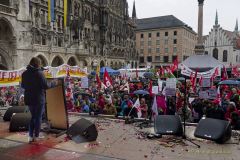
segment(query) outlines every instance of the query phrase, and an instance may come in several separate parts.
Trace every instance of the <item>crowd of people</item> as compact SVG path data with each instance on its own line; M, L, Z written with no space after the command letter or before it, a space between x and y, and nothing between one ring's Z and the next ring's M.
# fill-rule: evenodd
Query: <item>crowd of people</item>
M1 87L0 90L0 107L18 106L22 106L26 105L24 103L24 94L22 89L18 86L11 86L9 87Z
M67 85L66 96L67 107L70 112L80 112L89 113L90 115L107 114L117 116L122 116L139 117L138 115L139 109L141 113L141 118L152 118L152 108L154 96L156 97L158 115L164 115L162 114L173 115L178 114L183 120L183 116L187 122L192 122L197 123L204 116L218 119L231 121L232 125L236 128L240 127L240 88L236 86L221 85L220 88L221 93L214 99L204 99L199 97L198 92L203 89L199 86L198 86L195 93L190 81L187 81L186 88L183 82L177 80L177 85L176 96L165 96L164 89L156 95L153 95L149 89L151 80L147 78L141 78L137 80L128 79L116 76L112 76L113 85L109 88L99 88L99 87L96 81L90 79L90 85L88 89L81 89L81 82L72 80L72 86ZM149 91L149 94L143 95L133 93L137 90L144 90ZM137 108L133 106L139 98L140 106ZM210 88L217 88L217 85L214 85Z
M69 112L77 112L86 113L93 115L103 114L116 116L127 117L152 118L152 108L154 96L157 96L156 97L158 115L164 115L162 114L173 115L178 114L183 119L184 115L186 121L197 123L204 116L218 119L231 121L231 123L235 129L240 129L240 88L237 86L232 86L224 85L220 86L220 94L218 98L214 99L203 99L198 96L198 91L202 89L199 86L194 93L191 84L188 80L185 88L185 83L177 80L177 85L176 96L165 96L164 89L158 93L160 94L153 95L149 90L150 86L150 79L146 78L140 78L137 80L128 79L120 76L112 76L112 86L108 88L100 87L99 86L93 77L89 79L89 88L81 89L81 79L71 78L65 81L65 89L66 107ZM0 91L0 106L24 106L24 101L23 90L18 86L10 87L2 87ZM142 95L133 93L137 90L144 90L149 92L149 94ZM138 99L140 103L140 107L133 107ZM138 112L141 112L141 117L139 117ZM215 88L218 86L213 86L211 87Z

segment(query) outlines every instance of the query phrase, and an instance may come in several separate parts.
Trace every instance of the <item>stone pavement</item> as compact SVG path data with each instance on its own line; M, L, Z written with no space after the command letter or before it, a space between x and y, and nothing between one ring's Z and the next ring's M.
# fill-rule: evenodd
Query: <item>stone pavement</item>
M236 160L240 159L239 149L240 151L240 145L234 144L226 144L220 145L210 141L193 138L194 127L187 127L187 136L194 139L197 144L201 145L200 149L188 142L173 136L165 136L160 139L150 140L145 137L146 136L145 132L152 132L152 128L141 129L134 124L125 125L123 121L103 118L87 118L95 123L98 129L99 135L96 142L86 143L88 142L77 143L66 138L66 135L56 138L53 134L45 135L45 139L31 144L27 144L27 132L8 133L8 122L0 122L0 160L23 160L27 159L36 160L110 160L118 159L135 160L177 160ZM82 117L70 115L69 117L70 125ZM236 136L233 136L231 142L237 142Z

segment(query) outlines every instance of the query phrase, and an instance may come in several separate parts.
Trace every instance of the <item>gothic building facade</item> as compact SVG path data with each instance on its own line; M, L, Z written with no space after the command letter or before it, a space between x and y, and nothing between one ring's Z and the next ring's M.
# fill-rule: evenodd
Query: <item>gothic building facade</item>
M213 57L223 64L228 67L228 66L235 65L240 63L240 37L238 29L238 22L237 20L236 25L234 31L229 31L222 28L218 22L218 15L216 12L215 24L209 33L210 34L204 37L205 54L211 55Z
M58 66L65 63L73 66L77 65L81 67L86 67L91 70L98 65L105 66L110 66L117 69L129 64L134 67L138 65L138 56L135 47L135 35L134 30L136 26L133 19L129 17L127 0L69 0L67 27L64 27L64 0L55 0L54 9L55 14L53 22L48 23L48 0L0 0L0 69L17 69L27 65L27 64L32 57L39 57L44 66Z

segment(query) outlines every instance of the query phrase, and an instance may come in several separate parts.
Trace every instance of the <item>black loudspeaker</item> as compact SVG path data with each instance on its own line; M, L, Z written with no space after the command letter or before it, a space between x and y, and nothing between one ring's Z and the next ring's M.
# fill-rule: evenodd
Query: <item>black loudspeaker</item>
M160 115L156 117L154 124L154 129L156 134L169 135L173 135L182 136L183 132L183 129L180 118L178 115Z
M95 123L94 125L91 121L81 118L83 119L80 119L76 122L68 129L67 134L71 139L77 136L81 136L88 141L95 141L97 139L98 133L97 129L96 128Z
M20 131L26 131L28 130L31 119L31 114L29 113L14 113L12 116L9 127L9 131L11 132Z
M13 114L14 113L23 113L27 111L28 107L26 106L15 106L8 108L4 115L3 120L6 121L10 121Z
M231 131L232 133L230 122L228 121L216 119L210 118L202 118L198 124L194 134L194 136L200 138L214 141L218 143L223 143L230 139L231 137Z

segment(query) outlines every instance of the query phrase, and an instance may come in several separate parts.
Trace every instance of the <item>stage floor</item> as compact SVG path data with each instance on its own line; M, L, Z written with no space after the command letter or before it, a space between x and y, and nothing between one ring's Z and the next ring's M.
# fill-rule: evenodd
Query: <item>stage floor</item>
M97 125L98 131L98 138L96 142L89 143L85 142L79 143L73 141L66 138L66 135L56 138L54 134L45 134L45 138L38 142L31 144L27 144L27 132L20 132L10 133L8 132L9 122L3 122L0 116L0 159L3 160L76 160L113 160L117 159L136 160L177 160L238 160L240 156L240 145L236 144L226 144L220 145L210 141L197 139L193 137L194 127L187 127L187 137L194 138L194 142L200 145L200 149L188 142L172 136L163 136L163 138L151 140L146 138L144 132L152 132L153 128L147 128L141 129L133 124L125 124L123 121L106 118L98 118L94 117L88 118L84 117L92 121ZM78 115L70 115L69 120L71 124L83 117ZM237 135L235 132L230 142L238 142Z

